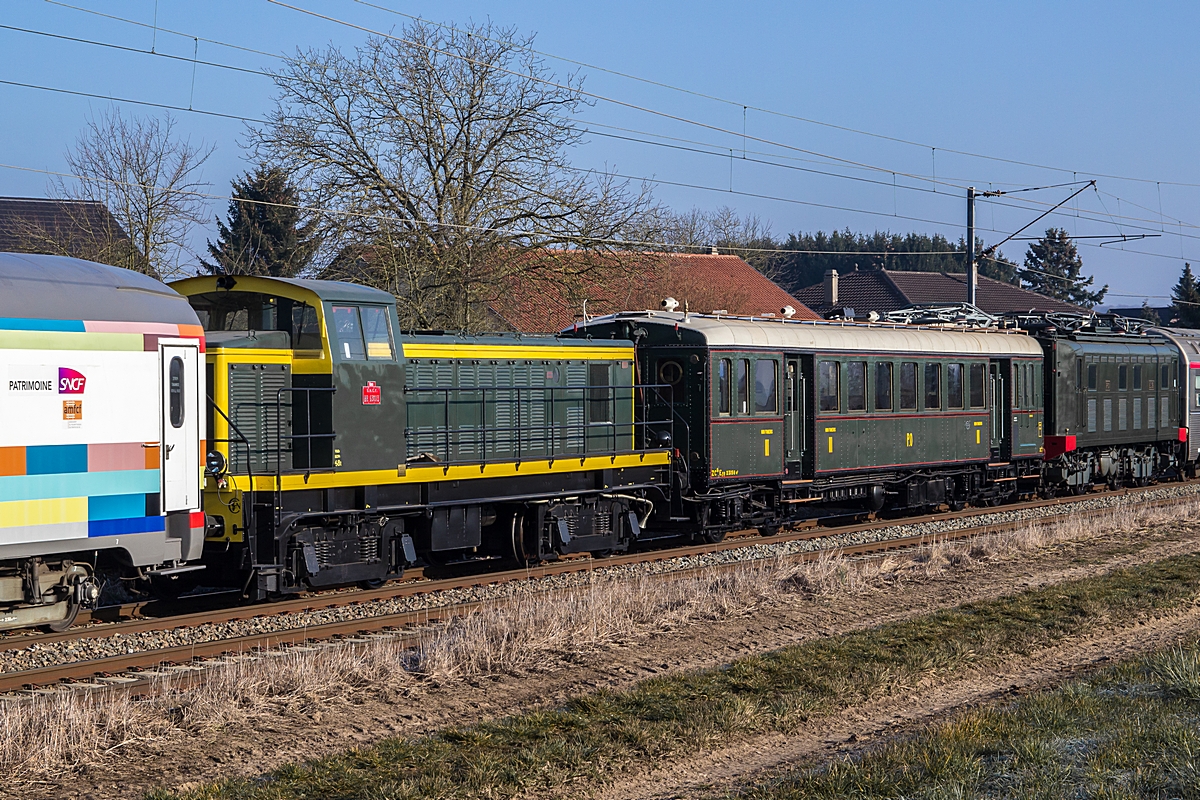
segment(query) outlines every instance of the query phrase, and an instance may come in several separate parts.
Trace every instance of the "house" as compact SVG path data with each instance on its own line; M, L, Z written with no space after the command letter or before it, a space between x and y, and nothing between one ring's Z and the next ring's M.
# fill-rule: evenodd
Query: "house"
M680 307L703 313L716 311L739 316L778 316L790 305L793 319L820 319L812 311L738 256L717 254L623 253L596 255L573 253L548 253L547 258L569 257L575 267L565 279L553 270L533 270L514 279L503 291L488 302L488 309L499 328L528 333L560 331L583 319L585 301L588 317L628 310L658 309L666 298L674 298ZM584 272L578 269L578 259L587 259L596 265Z
M828 270L823 282L796 291L796 298L823 317L849 308L853 310L856 317L861 318L873 311L882 314L914 305L965 303L968 296L967 275L929 272L909 272L882 269L854 270L841 275L835 270ZM1044 312L1088 313L1085 309L994 279L978 276L976 288L976 307L989 314L1000 315L1011 312Z
M0 197L0 252L36 253L76 257L116 265L137 267L140 257L129 236L105 205L99 202L42 198Z

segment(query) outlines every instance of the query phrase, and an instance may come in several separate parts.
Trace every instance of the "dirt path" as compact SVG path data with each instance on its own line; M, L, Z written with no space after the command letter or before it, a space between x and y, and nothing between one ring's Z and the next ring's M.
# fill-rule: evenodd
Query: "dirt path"
M600 800L662 800L721 795L737 786L801 764L856 754L897 735L909 734L957 710L998 701L1056 685L1106 663L1123 661L1144 653L1166 648L1200 632L1200 604L1177 614L1068 641L1055 647L1039 651L1031 658L1013 658L1000 665L975 671L956 680L934 683L867 703L844 713L819 718L792 735L770 735L742 741L731 747L664 765L648 774L638 775L609 787L599 795Z
M809 640L921 615L939 609L1191 552L1200 547L1200 525L1168 535L1142 532L1120 534L918 576L909 583L814 599L796 594L737 618L655 634L653 649L636 640L578 656L538 674L504 675L480 681L434 684L305 713L283 711L251 726L231 727L198 736L128 745L103 765L85 768L54 781L28 784L1 796L73 798L135 797L151 788L189 787L221 778L260 775L279 765L346 750L393 735L419 735L451 724L510 714L601 688L622 689L651 675L723 665L736 658ZM963 680L863 707L799 736L767 738L671 766L670 771L632 777L605 793L607 797L670 797L745 777L747 770L771 769L819 753L835 753L910 726L957 707L1055 681L1077 667L1200 628L1200 610L1098 638L1067 642L1027 663L1015 662Z

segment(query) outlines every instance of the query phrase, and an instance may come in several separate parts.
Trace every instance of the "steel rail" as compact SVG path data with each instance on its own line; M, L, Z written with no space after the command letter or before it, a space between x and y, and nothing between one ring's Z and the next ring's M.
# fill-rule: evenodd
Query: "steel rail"
M332 622L297 628L233 637L0 674L0 693L47 686L65 681L87 681L130 671L184 665L177 678L185 681L195 660L299 644L428 625L472 613L480 608L503 606L504 600L483 600ZM848 557L865 556L976 537L1034 525L1050 525L1061 521L1065 515L1050 515L1044 517L990 522L949 531L930 532L864 543L811 550L785 556L786 561L800 563L826 557ZM554 564L522 571L524 578L600 569L618 563L624 556L598 560L579 559L577 563ZM501 572L464 579L425 582L419 585L427 592L432 584L456 582L457 587L494 583ZM690 567L657 576L665 579L693 572L739 568L748 562L740 561L726 564ZM819 532L806 538L821 538L880 526L860 525ZM119 685L134 688L150 685L159 672L145 678L125 677ZM640 562L671 559L680 555L680 548L651 554ZM904 519L899 525L919 524L923 521L947 519L946 514ZM690 548L705 553L732 548L721 543ZM1160 505L1179 505L1196 499L1189 496L1165 499ZM1084 517L1099 516L1111 508L1101 508L1081 512ZM779 541L782 537L763 537L755 544ZM318 607L327 608L339 605L330 598ZM375 595L384 590L369 590L352 596ZM212 617L216 612L184 616L189 617ZM1145 490L1129 489L1121 494L1138 493ZM1053 500L1029 506L1055 505ZM1003 511L1019 510L1018 506L1006 506ZM409 594L420 593L413 585ZM746 544L728 543L741 548Z

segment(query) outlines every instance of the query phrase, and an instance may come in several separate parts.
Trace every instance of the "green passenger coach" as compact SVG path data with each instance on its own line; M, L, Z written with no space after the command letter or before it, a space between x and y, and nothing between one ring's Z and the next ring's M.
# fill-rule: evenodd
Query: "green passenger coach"
M669 435L684 464L691 496L674 502L673 517L728 529L755 524L772 529L778 522L831 514L831 507L899 510L1005 499L1035 486L1043 453L1042 350L1037 341L1022 332L744 318L664 312L623 313L588 322L580 331L594 338L633 339L642 375L660 385L675 414Z

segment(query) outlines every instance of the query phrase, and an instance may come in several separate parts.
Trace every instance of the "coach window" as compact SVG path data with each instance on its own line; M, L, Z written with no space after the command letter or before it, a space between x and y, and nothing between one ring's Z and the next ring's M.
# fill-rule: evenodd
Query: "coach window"
M986 366L983 364L972 364L970 367L970 404L971 408L985 408L985 384Z
M1118 367L1118 389L1123 391L1128 388L1128 367L1123 364Z
M849 411L865 411L867 394L866 381L866 362L849 362L847 366L847 398Z
M925 393L925 409L930 410L941 410L941 363L927 363L924 369Z
M334 325L339 348L344 360L366 360L366 350L363 339L359 311L356 306L338 306L333 306Z
M893 407L893 364L889 362L878 362L876 366L875 389L875 411L891 411Z
M947 382L946 386L947 398L947 407L953 409L960 409L964 407L963 386L963 364L947 364Z
M1143 367L1140 365L1135 365L1133 369L1133 388L1136 392L1142 389L1142 377Z
M1094 363L1087 365L1087 389L1094 392L1097 388L1097 365Z
M718 393L718 414L723 415L729 415L731 412L731 375L732 365L730 359L724 358L719 360L718 365L718 377L717 381Z
M824 411L835 412L839 410L839 363L831 361L820 361L819 366L819 410Z
M915 410L917 405L917 364L913 362L902 362L900 366L900 410Z
M774 414L778 412L777 391L777 364L774 360L760 359L755 362L755 412L761 414Z
M737 366L737 385L739 414L746 415L749 413L749 384L748 380L749 372L749 359L739 359Z

